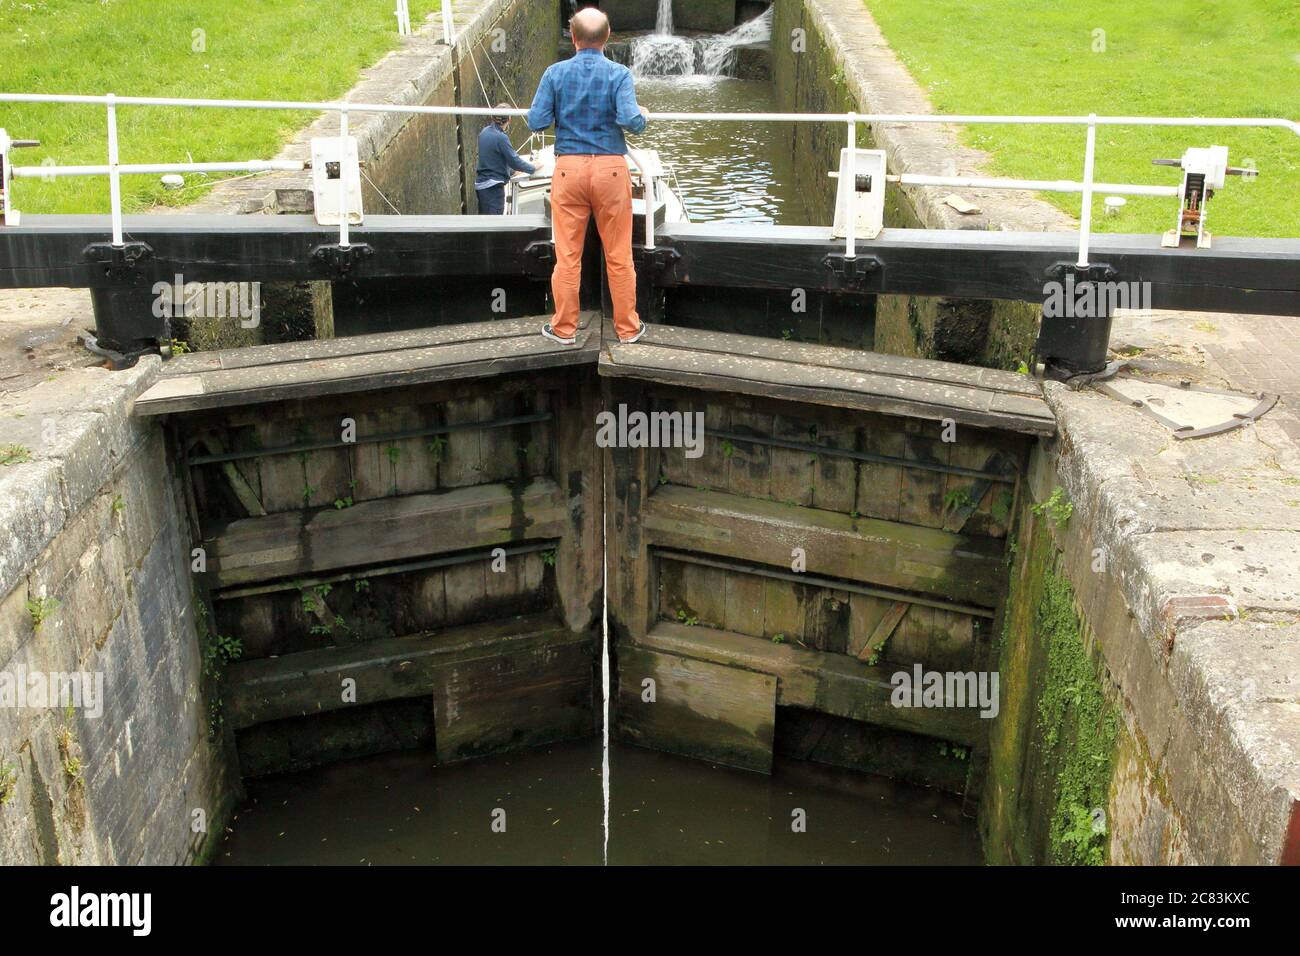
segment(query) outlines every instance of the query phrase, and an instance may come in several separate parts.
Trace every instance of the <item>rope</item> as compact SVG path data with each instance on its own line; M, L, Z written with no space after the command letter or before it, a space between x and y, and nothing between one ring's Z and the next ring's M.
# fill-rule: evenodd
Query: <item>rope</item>
M361 175L372 188L397 215L403 215L400 211L374 183L368 176L363 169L360 169Z

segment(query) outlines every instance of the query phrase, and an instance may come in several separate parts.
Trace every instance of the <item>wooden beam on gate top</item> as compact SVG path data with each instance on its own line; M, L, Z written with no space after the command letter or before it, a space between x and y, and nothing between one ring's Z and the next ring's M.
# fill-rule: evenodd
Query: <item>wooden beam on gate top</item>
M806 552L808 573L904 591L935 595L954 602L992 608L1005 581L1002 540L971 536L880 519L851 517L842 513L674 485L660 485L647 500L640 525L650 546L723 556L788 569L793 547Z
M858 285L847 284L828 266L828 257L843 257L844 241L832 239L827 227L705 223L667 223L656 234L657 245L671 249L679 258L658 274L655 284L778 289L856 290L868 293L1020 300L1042 304L1049 270L1058 263L1074 263L1079 255L1077 232L1008 232L886 228L876 239L857 242L858 260L877 260ZM1151 308L1300 316L1300 239L1214 237L1212 248L1162 248L1159 234L1092 234L1089 261L1112 267L1114 282L1150 282Z
M311 216L177 215L126 216L126 250L108 250L112 227L108 216L28 215L19 226L0 226L0 288L148 286L158 281L215 282L240 281L285 282L347 278L470 276L548 276L551 270L550 225L543 216L372 216L350 230L350 243L361 253L341 256L327 254L338 242L338 229L318 225ZM1079 236L1073 232L1005 232L887 228L878 238L857 243L857 259L878 264L853 285L830 267L845 249L824 226L698 223L666 223L656 231L657 246L678 255L672 266L656 269L655 284L784 289L797 288L1044 302L1043 286L1053 265L1077 261ZM1151 308L1300 316L1300 239L1215 237L1211 249L1162 248L1159 235L1101 234L1092 235L1090 261L1112 267L1116 282L1151 282Z
M183 355L165 363L161 378L135 401L134 412L140 415L161 415L391 388L596 362L600 335L598 316L594 313L581 313L576 346L560 346L539 334L548 317L529 317L324 340L256 346Z
M309 511L295 511L234 520L204 542L214 588L220 588L321 573L342 568L392 563L417 557L490 547L514 541L561 538L570 528L565 495L551 479L537 479L521 490L504 483L469 486L438 494L420 494L363 501L343 510L330 507Z
M327 255L313 254L319 249L338 245L339 228L318 225L313 216L178 215L125 216L126 253L134 257L127 271L131 285L147 289L155 282L217 282L289 282L346 278L356 279L413 276L496 276L549 275L549 268L533 254L551 241L550 224L543 216L367 216L364 224L350 227L350 245L359 252L347 258L349 270L343 277ZM111 227L109 216L71 215L24 215L20 226L0 226L0 288L74 287L113 288L123 286L122 272L109 270Z
M933 420L951 419L960 424L1047 436L1055 433L1055 420L1036 383L1016 373L844 348L789 342L759 337L650 325L639 343L624 346L610 339L600 358L599 371L603 376L635 378L701 390L731 392Z

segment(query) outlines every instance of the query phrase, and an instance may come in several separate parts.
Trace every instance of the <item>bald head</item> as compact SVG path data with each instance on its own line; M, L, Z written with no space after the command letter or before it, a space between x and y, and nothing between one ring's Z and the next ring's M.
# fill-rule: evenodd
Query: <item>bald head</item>
M588 7L580 10L570 19L571 36L576 49L604 47L610 35L610 24L607 15L597 8Z

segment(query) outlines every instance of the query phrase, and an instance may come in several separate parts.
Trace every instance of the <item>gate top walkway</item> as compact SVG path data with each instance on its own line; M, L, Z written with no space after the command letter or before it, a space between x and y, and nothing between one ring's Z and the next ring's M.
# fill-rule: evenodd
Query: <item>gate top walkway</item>
M147 416L315 397L323 395L374 390L593 362L599 342L599 318L594 312L581 314L577 347L558 346L538 334L544 317L529 317L306 342L247 347L183 355L163 365L162 378L135 401L135 413Z
M597 362L602 375L632 377L691 388L734 392L933 420L950 418L958 423L1035 435L1053 435L1055 422L1036 382L1014 373L864 351L651 324L637 345L620 345L609 328L603 353L600 315L589 311L581 315L577 347L558 346L538 334L545 317L528 317L308 342L258 346L181 356L165 364L162 378L135 401L136 414L148 416L307 398Z
M672 385L727 391L926 419L950 418L960 424L996 428L1034 435L1053 435L1056 423L1037 383L1016 373L837 347L797 343L760 337L651 325L637 345L619 345L611 333L599 360L602 376L628 376Z

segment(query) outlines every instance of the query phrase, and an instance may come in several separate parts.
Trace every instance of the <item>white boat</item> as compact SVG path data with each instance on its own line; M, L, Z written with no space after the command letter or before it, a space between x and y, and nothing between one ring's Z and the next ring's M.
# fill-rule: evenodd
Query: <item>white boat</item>
M687 222L689 218L679 196L670 186L671 172L662 162L657 149L633 149L628 152L627 159L633 191L633 208L634 220L645 216L647 182L653 183L651 207L654 211L656 228L664 223ZM555 159L553 144L546 143L520 155L538 170L530 176L515 176L508 185L505 211L507 215L541 215L549 217L549 202Z

